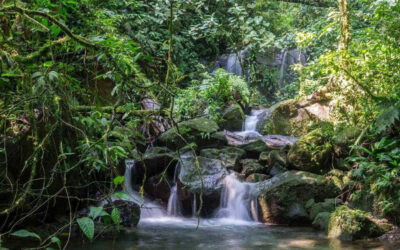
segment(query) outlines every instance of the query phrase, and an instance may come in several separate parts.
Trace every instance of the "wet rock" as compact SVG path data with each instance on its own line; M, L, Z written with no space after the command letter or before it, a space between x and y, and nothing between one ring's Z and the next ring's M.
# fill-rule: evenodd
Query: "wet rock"
M328 231L328 236L332 238L338 238L342 240L355 240L365 238L372 238L381 236L385 232L375 222L368 217L368 214L360 210L353 210L345 206L339 206L330 216Z
M273 164L269 172L269 175L274 176L281 174L287 171L289 171L284 167L281 166L281 165L274 163L276 164Z
M289 223L296 224L302 224L310 221L304 215L306 201L307 201L313 198L317 201L322 201L327 198L332 198L339 194L339 190L329 180L322 176L302 171L289 171L278 175L277 175L270 179L262 182L256 183L259 194L260 214L263 222L276 223L281 223L285 224Z
M163 174L158 174L160 175L153 176L149 178L146 182L144 186L145 193L152 197L153 198L157 199L161 199L162 201L167 203L170 195L171 184L166 178L168 177L161 175Z
M287 157L285 152L283 151L276 150L272 150L272 151L268 153L267 160L267 164L272 165L277 164L283 167L286 167L287 165Z
M247 144L241 145L240 148L244 149L246 152L246 156L250 158L258 159L261 153L265 151L268 151L268 148L264 141L258 139Z
M237 104L233 104L223 111L222 116L223 122L221 122L220 127L230 131L241 131L245 117L244 113L241 107Z
M219 126L212 120L204 118L197 118L191 120L185 121L178 124L179 132L176 127L170 129L161 135L158 139L158 144L167 146L168 148L175 149L179 148L189 143L194 142L200 147L206 147L204 146L214 147L223 146L227 144L227 140L225 136L222 132L218 133Z
M241 169L241 165L240 167L239 161L245 154L246 152L242 149L235 147L225 147L221 149L212 148L204 149L200 151L200 156L213 159L217 159L221 160L222 164L225 168L231 169L239 172Z
M258 163L258 160L252 159L244 159L240 161L241 166L242 164L242 169L241 174L244 174L246 177L252 174L256 173L263 174L267 174L268 172L268 167L266 166L264 166Z
M279 103L271 107L271 117L264 122L261 130L262 134L275 134L297 136L305 135L308 131L308 128L313 124L320 121L327 121L331 120L330 105L328 98L319 98L307 97L307 98L299 101L294 99L287 100Z
M330 168L329 169L333 146L329 141L332 134L332 127L326 127L322 128L318 128L312 131L306 135L300 138L290 149L288 153L288 159L289 163L293 168L304 171L307 171L320 174L328 172Z
M158 174L162 172L169 166L174 166L177 160L175 156L175 153L165 147L155 147L148 149L144 154L142 159L143 159L141 163L142 167L146 168L146 174L148 177L151 176Z
M220 181L223 177L227 175L227 171L220 160L207 158L199 156L194 156L192 152L188 152L181 156L180 161L180 171L179 178L181 183L187 188L194 193L202 193L206 195L214 193L218 193L222 187Z
M247 182L257 182L264 181L270 178L270 176L265 174L254 173L247 176L248 177L244 180Z
M111 214L111 211L115 208L117 208L119 212L121 225L125 227L136 227L139 222L141 210L140 212L140 206L137 204L131 201L121 200L116 200L111 203L106 205L105 205L104 209L107 213Z

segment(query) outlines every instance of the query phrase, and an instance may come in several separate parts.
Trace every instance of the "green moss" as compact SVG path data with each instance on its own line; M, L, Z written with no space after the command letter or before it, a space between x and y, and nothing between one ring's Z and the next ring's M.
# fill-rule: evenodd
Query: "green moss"
M309 133L299 139L288 152L288 159L290 164L295 168L300 170L307 171L315 173L325 173L329 171L329 161L331 160L331 156L333 148L330 142L330 138L333 131L332 127L320 128L315 129Z
M232 131L239 131L243 128L242 127L245 117L244 113L242 109L238 104L235 104L230 106L225 110L224 111L222 115L222 121L220 124L221 127L227 130Z
M318 213L314 220L313 219L312 225L317 228L325 231L328 229L329 221L330 221L331 213L329 212L320 212L322 213Z
M360 210L353 210L345 206L340 206L331 214L328 227L328 236L334 238L338 238L344 240L355 240L364 238L368 238L377 237L383 234L385 232L374 222L368 218L368 214Z

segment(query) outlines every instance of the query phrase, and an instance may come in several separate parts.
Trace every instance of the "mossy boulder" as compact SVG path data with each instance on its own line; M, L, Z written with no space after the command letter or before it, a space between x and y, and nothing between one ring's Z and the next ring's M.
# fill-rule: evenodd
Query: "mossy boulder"
M275 134L297 136L301 136L309 132L309 127L321 121L330 121L330 112L329 101L322 98L314 99L316 98L308 98L300 100L292 99L281 102L271 107L271 115L269 119L266 119L264 123L261 127L261 134Z
M332 198L334 199L326 199L322 202L314 202L310 207L309 202L311 201L307 202L306 207L307 208L309 212L310 220L313 221L319 213L326 212L332 212L338 207L341 205L342 205L342 201L340 199L336 199Z
M241 174L244 174L245 176L246 177L250 175L255 173L262 174L267 174L268 172L268 167L266 166L264 166L258 163L258 160L252 159L244 159L240 161L241 166L242 164L242 169Z
M332 134L333 130L331 126L324 127L318 128L303 136L291 147L288 153L288 160L291 167L298 170L307 171L320 174L328 172L330 169L330 162L332 154L333 147L330 141L330 137Z
M212 148L202 149L200 152L200 156L213 159L217 159L221 160L223 166L229 169L231 169L239 172L241 169L241 165L240 167L239 161L246 153L244 150L236 147L224 147L221 149Z
M127 227L135 227L138 225L140 218L141 211L139 205L131 201L123 200L115 200L111 203L107 204L104 206L104 210L110 214L114 208L117 208L119 212L120 222L122 226Z
M241 145L240 148L246 151L246 156L250 158L258 159L261 153L269 150L265 142L259 139L258 140L252 141L247 144Z
M229 173L225 168L220 160L216 159L212 159L199 156L195 156L192 152L188 152L183 155L181 155L179 163L180 170L179 179L181 183L193 193L203 193L204 195L215 194L219 194L219 192L222 187L220 180Z
M224 110L222 114L222 122L219 124L221 128L231 131L241 131L242 129L243 123L245 119L245 115L241 107L237 104L233 104Z
M378 237L384 234L384 230L376 223L368 217L368 214L360 210L355 210L351 209L346 206L339 206L330 216L328 231L328 236L332 238L338 238L342 240L354 240L366 238L371 238Z
M183 146L188 143L195 142L200 147L206 147L204 146L212 147L225 146L227 142L225 135L216 131L220 130L218 124L212 120L204 118L197 118L191 120L185 121L178 124L179 132L176 127L170 129L161 135L158 139L158 143L172 149L176 149Z
M321 230L326 231L327 231L330 219L331 213L329 212L321 212L317 214L312 223L313 227L314 227Z
M322 201L327 198L331 198L336 196L339 194L339 190L332 184L330 180L322 176L302 171L289 171L279 174L268 180L256 184L259 193L260 215L263 222L278 223L305 224L310 222L305 208L306 202L312 198L316 201Z

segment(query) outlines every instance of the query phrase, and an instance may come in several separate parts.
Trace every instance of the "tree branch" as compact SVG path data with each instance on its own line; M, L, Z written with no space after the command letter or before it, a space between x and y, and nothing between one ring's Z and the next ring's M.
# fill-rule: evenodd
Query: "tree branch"
M0 11L12 11L17 12L23 15L40 16L41 16L47 19L55 24L68 36L72 39L81 44L87 47L95 48L99 48L100 46L81 36L73 34L73 32L64 24L56 19L56 18L45 12L34 10L27 9L16 6L5 6L7 7L0 8Z

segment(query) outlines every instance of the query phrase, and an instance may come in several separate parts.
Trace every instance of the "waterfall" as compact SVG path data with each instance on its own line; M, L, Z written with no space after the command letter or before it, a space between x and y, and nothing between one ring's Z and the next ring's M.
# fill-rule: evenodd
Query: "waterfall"
M260 135L257 131L257 125L259 121L259 115L266 110L252 110L250 115L246 115L245 122L244 120L243 130L239 132L235 132L235 134L249 139L254 139L262 136Z
M126 167L124 177L123 189L129 196L131 201L141 206L141 212L140 219L147 218L164 217L165 213L164 209L158 204L154 202L150 201L150 200L143 196L132 188L132 171L134 171L135 164L135 160L126 160L125 163Z
M280 73L278 83L278 89L280 89L282 88L282 84L283 82L286 69L287 57L288 52L289 51L285 50L282 56L280 71Z
M225 218L237 220L246 220L244 221L258 220L258 216L254 218L258 213L255 209L253 193L255 186L251 183L247 183L239 181L234 173L232 173L224 178L223 183L223 188L221 196L220 206L216 214L216 218Z
M167 214L170 216L179 216L181 213L180 204L178 195L177 184L178 177L180 170L180 165L178 164L175 169L174 173L173 182L173 186L171 189L169 198L168 203L167 210Z

